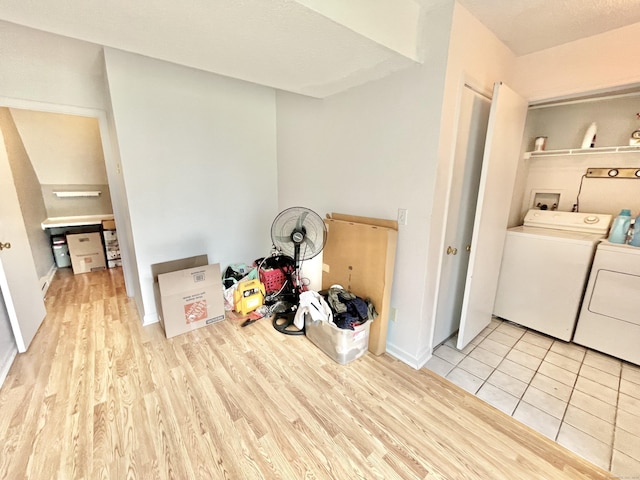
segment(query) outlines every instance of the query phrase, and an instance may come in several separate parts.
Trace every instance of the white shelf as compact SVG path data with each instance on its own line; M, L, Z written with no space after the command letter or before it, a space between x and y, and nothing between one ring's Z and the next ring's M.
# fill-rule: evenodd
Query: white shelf
M532 158L564 156L577 155L609 154L640 153L640 145L627 146L622 146L600 147L584 149L575 149L553 150L538 151L526 152L524 156L525 159Z
M101 225L103 220L113 220L114 218L113 214L105 214L101 215L72 216L68 217L52 217L48 218L41 223L41 226L43 230L50 228L70 227L94 225Z

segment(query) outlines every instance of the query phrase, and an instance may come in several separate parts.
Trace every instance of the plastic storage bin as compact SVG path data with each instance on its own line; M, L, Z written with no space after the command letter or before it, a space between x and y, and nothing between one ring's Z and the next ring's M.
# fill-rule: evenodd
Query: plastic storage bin
M307 338L331 358L339 364L347 364L357 359L366 353L368 348L370 327L372 322L370 321L358 326L353 330L343 329L337 327L333 324L325 321L313 321L308 314L305 319L305 329Z
M69 251L66 242L62 243L54 244L52 247L55 263L58 268L62 268L71 267L71 259L69 255Z

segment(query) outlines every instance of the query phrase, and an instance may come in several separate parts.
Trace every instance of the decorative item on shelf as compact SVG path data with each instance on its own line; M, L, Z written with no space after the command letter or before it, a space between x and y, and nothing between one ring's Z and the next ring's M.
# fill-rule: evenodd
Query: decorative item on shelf
M540 136L535 138L534 145L534 151L543 151L546 149L546 145L547 137L545 136Z
M629 145L632 146L636 145L640 145L640 128L637 129L631 133L629 141ZM639 111L636 115L637 119L640 120L640 113Z
M596 137L597 129L597 125L594 121L588 128L583 139L581 147L583 149L594 148L595 146Z

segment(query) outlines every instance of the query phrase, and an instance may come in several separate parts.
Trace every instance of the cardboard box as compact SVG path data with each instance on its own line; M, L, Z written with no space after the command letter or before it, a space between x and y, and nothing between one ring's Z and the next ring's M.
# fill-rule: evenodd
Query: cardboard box
M74 274L79 274L106 269L106 261L101 236L99 232L92 233L70 234L66 236L72 267Z
M116 229L115 224L115 220L103 220L102 222L102 226L103 230L114 230Z
M208 265L208 259L205 255L152 265L152 274L157 281L154 286L158 316L168 338L194 330L219 321L225 318L223 291L220 268L219 264Z
M324 220L328 230L327 242L323 251L322 289L327 289L332 285L337 284L363 299L369 298L375 307L378 315L370 327L369 351L378 356L386 351L386 342L398 230L397 221L332 213L330 218Z

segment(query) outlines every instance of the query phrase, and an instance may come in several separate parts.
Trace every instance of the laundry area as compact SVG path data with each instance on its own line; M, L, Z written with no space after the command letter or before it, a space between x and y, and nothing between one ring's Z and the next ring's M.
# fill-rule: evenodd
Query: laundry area
M240 329L249 328L256 322L270 322L276 335L304 336L337 363L344 365L355 361L368 351L380 356L385 350L398 228L396 221L333 213L323 218L307 207L291 207L279 213L272 223L270 235L273 246L269 255L247 263L237 263L225 266L209 263L207 254L152 265L157 313L167 338L210 326L220 321L232 322ZM315 258L321 260L322 277L320 289L314 290L305 272L314 268L303 270L305 263Z
M446 240L448 247L442 255L443 274L441 282L447 286L439 294L433 341L434 349L455 336L458 351L467 348L481 329L469 328L469 318L475 318L472 299L486 299L484 319L493 316L565 342L574 342L622 360L640 364L640 356L625 344L629 336L640 341L640 317L634 312L633 301L640 276L632 254L640 249L640 194L640 91L627 89L621 91L575 97L567 100L547 101L529 105L527 109L516 173L501 184L506 190L513 181L513 194L486 209L486 181L467 173L466 185L479 185L477 207L474 195L458 193L465 187L451 188L451 199L471 197L470 206L447 220L447 229L457 233ZM479 171L478 162L485 170L487 161L482 159L486 126L481 120L489 117L480 94L469 93L480 107L469 107L479 120L470 122L465 116L460 119L462 132L476 132L469 141L460 142L461 164L468 163L463 172ZM500 245L498 254L488 260L473 254L485 246L481 241L483 222L489 224L488 215L499 216L505 207L505 225L497 228L491 244ZM478 265L495 273L481 297L475 297L471 282L481 271ZM612 263L610 257L623 254L628 259ZM500 183L493 183L492 193L500 189ZM602 267L593 269L594 257Z
M640 94L635 90L529 106L521 154L499 268L492 323L461 349L458 331L436 346L426 367L548 437L606 469L620 469L622 465L636 465L638 455L631 450L625 432L635 429L628 421L629 402L639 397L637 375L640 360L640 318L636 304L640 283Z
M640 341L640 319L633 307L633 299L640 283L640 270L634 254L640 252L640 195L640 94L630 91L601 97L592 97L530 107L525 130L525 143L528 148L521 163L520 207L512 206L512 220L524 219L508 229L494 308L496 316L561 340L578 344L635 364L640 364L639 350L628 345Z

